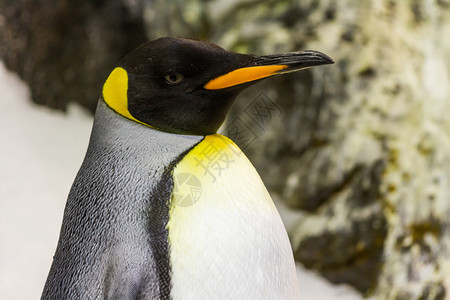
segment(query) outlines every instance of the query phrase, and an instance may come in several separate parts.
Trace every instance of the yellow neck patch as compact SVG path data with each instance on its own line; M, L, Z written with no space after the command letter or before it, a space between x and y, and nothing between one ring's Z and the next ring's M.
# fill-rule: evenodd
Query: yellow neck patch
M212 187L217 183L221 176L228 176L232 168L248 161L243 153L233 141L223 135L217 134L205 136L203 140L184 156L184 157L176 166L173 173L174 183L174 192L172 202L175 206L190 206L196 202L196 197L200 196L201 192L196 195L192 195L193 189L204 189Z
M121 115L127 118L137 122L148 126L153 127L138 120L133 117L130 113L128 109L128 99L127 95L128 87L128 75L126 70L120 67L116 67L111 73L107 79L103 87L102 94L104 99L108 106Z
M215 181L215 177L211 170L204 168L207 167L216 168L218 172L223 170L218 168L220 163L225 163L226 166L237 157L243 154L236 144L227 137L216 133L217 134L208 135L190 151L186 155L183 159L183 163L178 164L175 169L175 173L180 172L189 172L196 176L209 178L211 182ZM208 166L203 165L204 162L208 162ZM208 174L208 176L204 175Z

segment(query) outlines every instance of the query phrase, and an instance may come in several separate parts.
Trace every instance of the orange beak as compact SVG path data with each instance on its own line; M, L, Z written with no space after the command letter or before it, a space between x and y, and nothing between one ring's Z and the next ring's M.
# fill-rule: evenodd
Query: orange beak
M204 88L208 90L214 90L223 89L234 86L255 81L261 79L271 76L281 74L293 72L315 66L327 64L333 64L334 62L329 56L317 51L305 51L303 52L294 52L283 54L255 57L254 61L247 65L236 69L212 79L205 84Z

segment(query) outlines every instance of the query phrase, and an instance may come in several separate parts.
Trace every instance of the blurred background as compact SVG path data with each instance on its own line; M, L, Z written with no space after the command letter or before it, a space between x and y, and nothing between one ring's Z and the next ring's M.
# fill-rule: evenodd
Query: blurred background
M16 0L0 0L0 92L0 293L1 299L38 299L54 253L67 194L85 153L96 103L104 80L120 59L143 42L164 36L188 37L211 41L229 50L246 53L267 54L309 49L321 51L332 57L336 64L269 79L245 91L233 107L222 132L235 140L255 166L276 202L286 223L299 267L299 286L305 300L320 299L450 299L450 81L450 0L276 0L262 1L246 0L174 1L152 0Z

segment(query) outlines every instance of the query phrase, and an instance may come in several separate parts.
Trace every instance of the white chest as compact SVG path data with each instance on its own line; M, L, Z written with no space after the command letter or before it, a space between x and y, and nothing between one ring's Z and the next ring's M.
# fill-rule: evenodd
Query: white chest
M255 169L234 143L220 135L208 136L187 155L174 169L174 191L171 204L170 219L168 225L171 263L172 269L172 296L174 300L181 299L298 299L298 294L295 267L291 247L281 219L268 193Z

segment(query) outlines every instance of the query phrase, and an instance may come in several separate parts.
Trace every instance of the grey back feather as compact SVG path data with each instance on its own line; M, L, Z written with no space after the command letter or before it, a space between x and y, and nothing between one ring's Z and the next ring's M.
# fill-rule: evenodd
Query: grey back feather
M169 299L170 289L170 273L168 236L166 226L169 215L169 201L173 186L172 171L177 162L191 149L202 140L203 136L187 136L161 132L127 119L115 113L100 99L98 106L87 154L70 191L64 214L60 237L52 266L41 299Z

